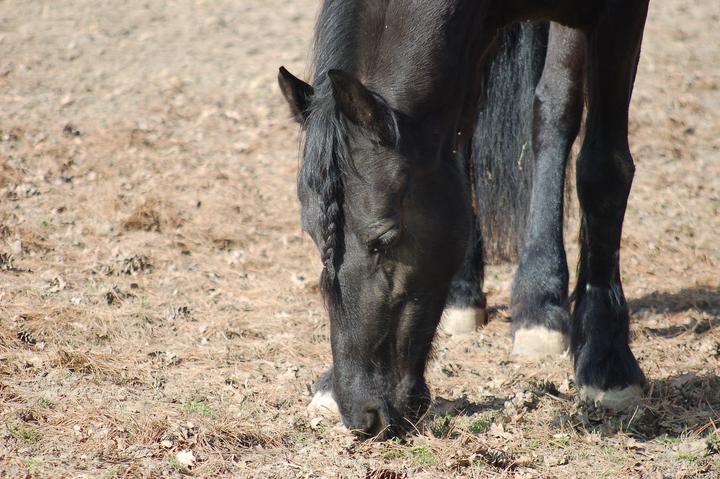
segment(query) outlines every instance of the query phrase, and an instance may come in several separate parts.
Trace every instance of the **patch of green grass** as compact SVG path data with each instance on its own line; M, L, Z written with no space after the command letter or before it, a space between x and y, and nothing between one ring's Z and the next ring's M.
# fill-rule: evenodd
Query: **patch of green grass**
M601 446L601 449L604 454L609 457L613 457L617 456L618 450L615 446L608 445L605 445Z
M621 418L615 417L606 417L605 419L614 433L615 432L622 431L623 424L623 420Z
M191 400L182 405L182 409L185 413L190 414L198 414L209 417L213 417L215 413L213 409L202 401L197 401Z
M630 418L620 418L619 423L617 429L622 432L632 435L641 435L642 419L642 413L638 413L637 409Z
M478 434L486 432L490 427L495 420L491 417L482 417L472 422L469 427L469 431L472 433Z
M690 453L678 453L677 456L678 459L686 462L693 463L697 461L699 457L694 454Z
M538 449L542 446L543 446L544 442L542 439L536 438L532 438L534 439L530 439L527 443L527 447L531 450L535 450Z
M179 473L184 474L189 472L187 468L182 464L174 457L170 456L167 460L168 465L174 470Z
M666 436L657 437L656 440L658 443L667 446L673 446L681 443L682 439L678 437L674 437L665 435Z
M52 402L47 399L43 398L42 398L38 400L38 405L44 408L46 408L50 409L54 406Z
M382 457L389 460L396 460L404 458L406 455L406 451L401 448L393 448L382 452Z
M7 429L10 435L14 438L25 442L30 444L34 444L40 441L42 437L41 433L33 429L20 426L15 427L7 424Z
M593 455L590 451L584 450L579 450L574 453L574 456L578 459L588 459L592 457L593 457Z
M548 442L551 444L556 447L564 449L570 446L572 442L570 438L568 437L554 437Z
M433 418L429 425L430 430L434 437L441 438L448 438L452 433L455 428L454 422L454 418L449 415L441 415Z
M707 441L707 447L710 452L716 454L720 454L720 432L716 431L708 436Z
M419 447L415 447L410 450L410 453L414 460L418 465L425 466L429 466L437 464L439 461L437 457L431 447L427 446L421 446Z
M41 469L41 464L38 459L33 457L33 458L24 459L23 462L27 469L28 474L33 475L38 475Z

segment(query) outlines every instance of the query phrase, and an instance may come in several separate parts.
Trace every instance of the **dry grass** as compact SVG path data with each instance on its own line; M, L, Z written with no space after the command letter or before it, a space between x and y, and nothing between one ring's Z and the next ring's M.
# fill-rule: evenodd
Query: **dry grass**
M176 228L180 226L181 222L174 208L168 203L155 199L147 199L142 204L138 205L123 223L124 229L128 231L148 231L161 232L165 229L170 228Z
M89 351L68 351L60 349L54 362L55 367L66 368L69 372L86 374L94 378L105 380L118 384L125 384L136 385L148 383L148 371L140 366L133 364L132 358L124 358L114 355L93 353Z
M178 1L171 9L160 2L131 2L123 9L104 8L106 2L56 2L10 2L0 41L10 54L0 69L4 121L0 131L0 472L8 477L347 477L351 478L720 477L719 433L720 291L717 239L720 217L719 91L717 34L711 19L720 14L715 4L673 0L653 3L633 106L632 145L639 163L623 238L624 286L633 314L633 347L650 380L646 403L626 415L614 415L577 402L569 359L556 357L540 364L510 357L508 298L512 267L495 265L486 272L492 319L486 328L465 338L439 337L427 376L437 403L415 432L402 441L358 443L333 419L308 415L309 388L330 363L328 328L316 285L319 268L313 245L301 232L296 196L297 135L274 83L277 64L302 72L316 1ZM571 261L576 255L572 213L567 244Z

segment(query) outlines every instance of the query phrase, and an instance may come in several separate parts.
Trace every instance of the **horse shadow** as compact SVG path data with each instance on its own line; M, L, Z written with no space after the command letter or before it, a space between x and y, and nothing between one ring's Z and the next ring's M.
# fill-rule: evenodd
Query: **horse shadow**
M644 328L646 335L661 337L673 337L691 331L697 334L701 334L720 324L720 289L709 287L686 288L676 292L665 292L655 291L637 298L630 298L626 301L633 316L642 322L642 318L652 314L674 314L691 311L698 311L703 318L690 317L686 324L660 328ZM511 322L510 307L506 304L499 304L488 307L488 313L491 318L507 322Z
M720 422L720 376L713 374L698 375L691 373L684 373L650 381L646 393L646 398L642 407L637 410L637 423L628 422L628 432L640 439L650 440L662 436L677 438L693 434L703 436L716 432Z
M713 374L698 375L691 373L683 373L649 381L642 404L634 409L622 412L611 411L579 400L577 396L548 391L544 385L534 391L541 403L543 394L553 395L556 405L559 399L563 405L560 412L551 422L553 429L563 430L570 427L581 434L598 433L604 436L611 436L622 433L642 442L665 438L671 440L684 438L688 436L707 437L714 433L717 438L720 425L720 376ZM470 401L465 397L455 399L437 398L426 418L430 421L445 418L489 413L495 420L504 421L503 417L507 412L507 404L512 398L490 397L478 402Z
M630 433L634 433L641 439L652 439L663 436L676 438L690 434L706 435L717 431L720 424L720 377L716 374L700 374L688 372L650 380L646 390L646 398L642 408L638 409L639 416L635 424L630 424ZM699 338L720 328L720 289L709 287L685 288L675 293L663 292L654 292L628 301L629 308L640 324L639 333L649 338L673 338L686 334ZM684 322L656 328L642 325L642 318L652 314L677 314L688 313ZM708 350L707 354L720 356L720 343L716 351Z
M649 337L655 337L672 338L688 332L701 335L720 325L720 289L699 287L701 288L687 288L677 292L653 292L642 297L629 299L628 305L633 315L642 326L642 318L652 314L674 314L692 311L698 311L700 315L690 316L684 324L657 328L643 327L641 332Z
M720 431L720 376L711 373L703 374L689 372L660 378L649 378L642 404L636 409L620 413L603 409L580 401L575 394L561 394L544 384L540 384L531 391L542 402L545 394L553 396L553 402L562 404L562 409L551 423L560 430L570 425L579 432L596 432L606 435L624 433L640 441L659 439L675 440L691 435L703 437ZM687 333L699 337L720 328L720 290L709 287L685 288L677 292L653 292L644 296L628 299L628 305L639 326L636 334L642 334L649 338L673 338ZM466 397L454 398L437 398L427 415L427 419L487 414L500 419L506 412L506 405L514 399L511 394L506 397L486 397L479 401L471 401ZM654 328L643 324L643 318L656 314L676 314L685 312L691 313L683 323ZM498 306L490 313L509 321L509 311L507 306Z

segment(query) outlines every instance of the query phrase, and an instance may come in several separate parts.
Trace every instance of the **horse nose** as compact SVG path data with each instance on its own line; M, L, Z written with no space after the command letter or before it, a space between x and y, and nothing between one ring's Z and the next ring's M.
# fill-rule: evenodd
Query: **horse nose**
M387 414L382 404L375 401L367 403L358 416L353 432L360 438L365 439L371 438L380 435L388 426L388 421Z

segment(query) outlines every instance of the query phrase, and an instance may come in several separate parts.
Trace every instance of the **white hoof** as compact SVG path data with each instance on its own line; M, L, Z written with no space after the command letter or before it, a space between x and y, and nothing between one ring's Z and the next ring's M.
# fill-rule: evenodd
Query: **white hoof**
M487 311L483 308L476 308L472 307L464 308L457 308L452 307L444 309L439 328L450 335L459 335L472 333L479 327L484 325L487 321Z
M309 412L320 414L326 414L339 415L339 409L335 400L330 391L317 391L314 395L310 403L307 408Z
M589 386L580 387L580 398L584 400L591 401L596 404L612 410L619 411L635 407L640 403L642 396L642 387L638 385L634 385L619 389L602 390Z
M532 357L540 357L552 355L563 355L568 349L568 339L566 335L560 332L543 327L535 327L528 329L521 328L515 332L513 346L513 354L521 356Z

